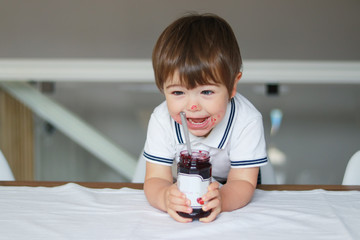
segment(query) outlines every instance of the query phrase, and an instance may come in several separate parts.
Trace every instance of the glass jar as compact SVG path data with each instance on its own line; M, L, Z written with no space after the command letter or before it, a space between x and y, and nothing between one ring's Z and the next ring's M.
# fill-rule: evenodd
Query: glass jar
M201 206L206 203L200 198L207 193L209 184L211 183L212 170L212 166L210 162L209 152L201 150L193 150L191 155L189 155L187 150L185 150L180 152L180 159L177 168L178 177L177 178L177 185L180 191L184 193L191 202L191 206L194 211L190 214L182 212L177 212L180 216L188 218L197 219L209 216L212 210L207 211L203 211Z

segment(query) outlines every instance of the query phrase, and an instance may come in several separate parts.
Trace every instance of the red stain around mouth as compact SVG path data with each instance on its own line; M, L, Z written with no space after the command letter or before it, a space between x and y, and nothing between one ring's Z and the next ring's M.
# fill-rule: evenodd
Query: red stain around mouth
M217 119L213 117L211 119L211 126L214 126L216 123Z

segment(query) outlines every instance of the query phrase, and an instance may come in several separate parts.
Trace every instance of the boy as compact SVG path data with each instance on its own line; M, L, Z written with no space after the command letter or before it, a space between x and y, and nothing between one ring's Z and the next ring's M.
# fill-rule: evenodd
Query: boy
M190 222L192 219L180 217L177 212L191 213L190 201L179 191L173 178L171 167L174 159L179 162L179 154L181 150L185 150L184 135L181 125L180 112L186 113L191 145L193 149L205 150L209 152L212 165L212 172L215 179L227 181L220 189L218 181L212 182L208 188L208 192L201 198L207 203L202 206L204 211L212 210L208 217L199 220L203 222L212 222L222 211L231 211L245 206L251 199L256 188L259 166L267 163L266 151L261 114L255 109L253 105L236 91L237 84L241 77L242 62L239 48L234 33L226 21L215 15L205 15L191 15L180 18L167 27L160 36L154 48L152 59L156 83L160 91L164 93L166 100L155 109L149 122L147 137L143 156L146 160L146 173L144 185L144 192L150 204L159 209L167 212L171 217L180 222Z

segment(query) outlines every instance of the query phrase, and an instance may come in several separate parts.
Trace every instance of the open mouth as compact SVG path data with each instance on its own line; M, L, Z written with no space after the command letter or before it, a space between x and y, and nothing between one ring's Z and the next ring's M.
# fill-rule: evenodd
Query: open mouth
M188 121L193 124L201 124L207 120L207 118L189 118Z
M207 118L187 118L188 122L190 128L197 128L206 126L208 122L209 118L210 117L205 117Z

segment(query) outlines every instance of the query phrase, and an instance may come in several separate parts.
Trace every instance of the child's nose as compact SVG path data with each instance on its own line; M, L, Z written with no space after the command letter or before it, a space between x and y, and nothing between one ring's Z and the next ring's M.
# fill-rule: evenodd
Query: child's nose
M188 111L194 112L197 111L201 110L200 104L196 103L192 101L188 103Z
M190 108L190 110L194 111L198 110L198 106L196 105L192 105Z
M188 98L188 99L187 105L188 111L193 112L201 110L201 108L197 98L195 97L197 96L192 96Z

